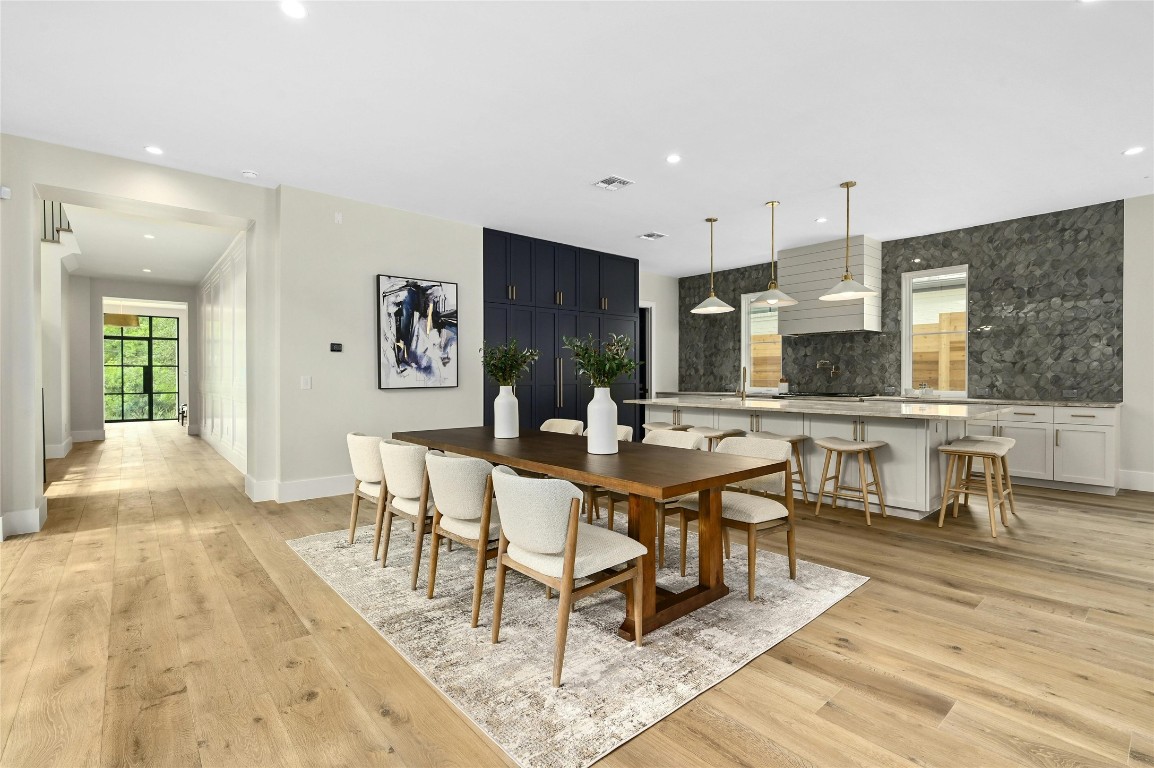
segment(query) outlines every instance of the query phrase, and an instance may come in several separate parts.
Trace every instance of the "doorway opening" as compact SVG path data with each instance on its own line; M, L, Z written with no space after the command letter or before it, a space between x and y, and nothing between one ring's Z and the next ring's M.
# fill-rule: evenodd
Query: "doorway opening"
M103 332L103 406L105 423L177 420L181 405L181 322L177 313L137 314L107 311L111 303L106 301Z

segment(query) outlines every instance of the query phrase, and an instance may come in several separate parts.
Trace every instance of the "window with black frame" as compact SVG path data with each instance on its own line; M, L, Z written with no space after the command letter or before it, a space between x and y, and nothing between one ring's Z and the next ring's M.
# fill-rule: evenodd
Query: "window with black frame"
M104 325L104 422L172 420L178 417L179 322L177 318L140 315L138 326Z

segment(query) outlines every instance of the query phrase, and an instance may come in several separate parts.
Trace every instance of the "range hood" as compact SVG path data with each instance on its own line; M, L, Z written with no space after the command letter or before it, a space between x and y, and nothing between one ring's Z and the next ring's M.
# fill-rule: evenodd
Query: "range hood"
M823 301L819 300L840 278L844 271L845 239L840 239L786 250L779 252L779 282L783 290L798 301L797 305L779 308L778 330L782 336L857 331L881 332L881 296L841 301ZM882 245L878 240L864 235L850 238L850 271L858 281L869 287L881 291L881 271Z

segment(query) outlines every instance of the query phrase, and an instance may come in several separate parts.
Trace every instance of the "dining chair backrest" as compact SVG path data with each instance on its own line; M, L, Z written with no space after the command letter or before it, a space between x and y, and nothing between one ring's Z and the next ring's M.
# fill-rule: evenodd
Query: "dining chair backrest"
M402 498L420 498L424 473L424 459L427 452L427 447L390 439L380 441L380 454L383 466L385 480L389 493Z
M424 458L429 476L431 491L436 500L436 508L443 516L463 520L476 520L482 517L483 506L487 481L494 468L489 462L479 458L447 456L438 451L429 451Z
M577 420L553 418L545 421L541 424L540 430L550 432L573 435L581 435L584 427L583 422Z
M620 442L631 442L633 438L633 427L626 425L616 425L616 430L617 440ZM586 437L590 431L586 429L581 434Z
M543 554L557 554L562 552L566 543L572 500L581 500L582 492L577 486L565 480L525 478L509 473L506 467L496 467L492 474L495 492L500 502L501 528L508 541L528 551Z
M661 430L654 430L646 434L642 441L644 444L657 445L687 449L702 449L705 443L705 438L698 434L685 431Z
M776 462L790 459L792 449L790 443L778 440L746 437L729 437L720 442L714 452L718 453L744 456ZM779 472L754 478L734 483L738 487L776 495L783 495L785 486L785 473Z
M378 447L382 439L378 436L370 436L354 432L347 435L347 442L354 478L363 483L380 483L383 478L381 455Z

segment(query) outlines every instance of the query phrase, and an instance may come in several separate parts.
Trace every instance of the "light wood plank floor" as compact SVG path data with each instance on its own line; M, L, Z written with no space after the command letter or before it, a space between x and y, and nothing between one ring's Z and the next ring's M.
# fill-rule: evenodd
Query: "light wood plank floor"
M347 526L348 496L281 505L247 501L240 475L201 441L189 438L173 423L114 426L105 442L78 444L68 458L50 463L50 514L44 531L3 541L0 551L0 763L7 766L147 765L151 766L502 765L510 762L297 558L284 541ZM605 758L604 766L1000 766L1154 766L1154 495L1130 493L1111 498L1019 488L1019 520L996 540L987 537L981 504L940 530L931 523L878 518L868 530L859 513L799 508L798 550L802 558L870 575L869 584L735 675ZM781 552L783 537L768 535L760 546Z

